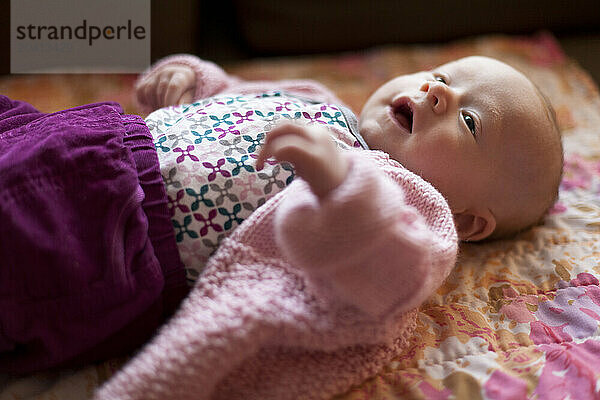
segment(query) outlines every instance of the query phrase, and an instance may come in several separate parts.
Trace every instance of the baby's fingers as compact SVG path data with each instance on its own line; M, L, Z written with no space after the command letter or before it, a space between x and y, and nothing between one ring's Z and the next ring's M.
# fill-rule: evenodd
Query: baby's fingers
M293 164L298 174L302 175L303 166L310 158L309 143L302 137L290 135L284 135L276 138L269 142L263 149L257 161L257 169L262 169L265 158L273 157L280 162L288 162Z
M261 170L263 168L265 160L269 157L276 156L276 152L281 145L286 142L276 143L282 138L296 136L303 138L304 142L305 142L309 139L303 127L289 123L285 123L276 127L268 132L257 158L256 165L257 170Z
M181 97L185 89L186 88L179 87L176 83L175 85L172 80L167 87L162 103L163 106L168 106L177 104L177 100Z
M192 89L188 89L185 93L183 93L177 102L177 104L185 104L192 103L194 99L194 88L190 88Z
M257 171L262 170L264 167L265 160L272 156L272 152L270 148L265 143L261 148L255 163L255 167Z
M182 97L185 92L189 90L193 87L193 80L191 83L186 77L183 72L176 71L172 75L166 89L165 96L163 100L163 105L168 106L177 104Z
M170 84L171 78L170 74L166 73L162 73L160 77L156 87L155 104L155 108L159 108L169 104L165 103L166 94Z

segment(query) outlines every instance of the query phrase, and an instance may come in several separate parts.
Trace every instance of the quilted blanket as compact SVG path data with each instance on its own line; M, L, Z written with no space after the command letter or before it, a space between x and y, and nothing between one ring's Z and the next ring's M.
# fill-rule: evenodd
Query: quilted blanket
M564 176L558 201L543 224L512 239L481 244L462 244L457 266L445 283L420 309L417 330L408 348L376 376L337 398L347 400L386 399L404 398L411 399L590 399L599 397L600 360L600 96L594 82L574 61L566 57L552 36L543 33L530 37L482 37L441 46L385 47L362 52L323 56L250 61L225 66L227 71L247 79L310 78L318 80L329 87L357 113L372 90L395 75L428 68L461 57L477 54L495 57L520 69L536 83L554 104L562 133L565 152ZM131 98L132 75L44 75L0 78L0 93L29 102L47 112L96 101L113 100L122 103L126 112L137 112ZM18 379L0 375L0 399L86 399L94 389L116 372L127 359L116 359L77 370L57 370Z

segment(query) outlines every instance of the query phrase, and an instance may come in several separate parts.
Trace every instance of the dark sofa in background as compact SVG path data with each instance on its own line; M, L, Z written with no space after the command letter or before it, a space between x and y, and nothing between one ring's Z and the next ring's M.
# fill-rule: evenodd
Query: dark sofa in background
M384 44L441 43L465 37L490 33L527 34L543 29L549 30L559 38L567 53L578 60L600 82L600 7L597 0L520 0L447 1L443 0L415 1L383 0L315 0L293 1L269 0L151 0L151 48L153 61L166 55L181 52L193 53L218 62L233 61L260 56L273 56L357 50ZM10 65L10 0L0 0L0 50L4 56L0 58L0 73L8 73Z
M490 33L528 34L541 30L548 30L558 37L567 54L575 58L600 82L600 5L597 0L520 0L447 1L443 0L415 1L381 0L307 0L303 1L249 0L200 1L187 0L176 3L181 9L177 18L185 18L187 6L189 19L197 18L197 34L189 39L200 56L218 61L226 61L259 56L275 56L356 50L384 44L441 43L461 38ZM155 39L160 42L166 40L165 44L156 43L156 56L168 53L169 35ZM165 32L171 28L156 25L153 17L153 42L155 28ZM159 5L163 2L153 2L153 9ZM164 12L178 12L173 9Z

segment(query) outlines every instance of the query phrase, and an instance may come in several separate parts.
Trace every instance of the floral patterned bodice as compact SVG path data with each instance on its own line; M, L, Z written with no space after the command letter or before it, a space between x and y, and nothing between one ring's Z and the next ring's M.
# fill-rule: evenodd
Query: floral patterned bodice
M208 260L221 241L255 210L288 185L294 178L294 168L289 164L267 160L264 170L256 171L255 160L267 132L279 123L287 120L309 124L323 124L330 129L332 137L341 148L366 147L356 128L356 118L347 108L330 104L316 103L307 99L281 92L270 92L253 95L219 95L188 104L160 109L150 114L145 121L153 135L167 192L172 221L180 254L186 268L188 280L192 285Z

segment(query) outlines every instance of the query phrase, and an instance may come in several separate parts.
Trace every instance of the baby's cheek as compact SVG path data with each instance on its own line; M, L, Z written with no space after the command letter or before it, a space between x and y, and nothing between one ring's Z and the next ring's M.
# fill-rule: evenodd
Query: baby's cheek
M460 142L455 138L448 135L437 135L433 133L425 137L421 137L413 143L413 147L416 152L431 161L434 160L451 160L460 155Z
M410 154L410 162L413 167L413 171L425 179L432 183L437 183L443 185L450 178L465 169L465 166L468 162L461 150L460 143L453 138L443 137L431 137L426 140L422 140L416 143L412 143Z

